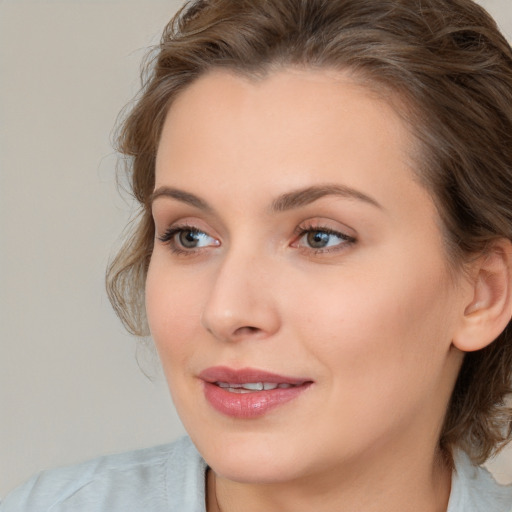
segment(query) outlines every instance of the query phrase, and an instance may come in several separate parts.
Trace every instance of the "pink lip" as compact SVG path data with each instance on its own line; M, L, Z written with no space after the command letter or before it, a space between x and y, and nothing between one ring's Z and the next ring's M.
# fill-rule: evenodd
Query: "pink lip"
M245 419L256 418L262 416L271 410L296 398L312 384L312 379L289 377L250 368L238 369L238 370L226 367L211 367L200 373L199 378L204 381L204 393L207 400L218 412L231 417ZM288 384L294 387L258 391L247 393L234 393L218 386L217 382L234 384L253 383L259 382L281 384Z

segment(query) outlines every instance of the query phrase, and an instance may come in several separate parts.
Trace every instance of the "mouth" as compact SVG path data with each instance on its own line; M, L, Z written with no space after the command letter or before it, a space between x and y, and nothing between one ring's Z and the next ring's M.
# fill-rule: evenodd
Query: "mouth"
M224 415L241 419L251 419L263 416L270 411L295 399L313 384L312 379L290 377L248 368L238 370L225 367L213 367L202 371L199 377L204 383L204 395L206 399L213 408Z

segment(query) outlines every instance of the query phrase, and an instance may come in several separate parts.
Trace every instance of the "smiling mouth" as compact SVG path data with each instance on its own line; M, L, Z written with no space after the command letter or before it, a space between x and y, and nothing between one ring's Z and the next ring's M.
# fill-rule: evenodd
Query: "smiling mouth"
M218 412L229 417L245 420L256 419L296 399L314 384L312 380L281 375L257 369L248 368L236 369L219 366L209 368L201 372L199 377L203 382L203 392L207 402Z

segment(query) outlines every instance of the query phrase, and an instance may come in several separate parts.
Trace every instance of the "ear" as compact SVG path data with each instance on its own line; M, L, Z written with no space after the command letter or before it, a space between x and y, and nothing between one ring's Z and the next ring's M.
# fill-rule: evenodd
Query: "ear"
M468 300L464 307L463 317L455 335L453 339L453 345L459 349L466 352L482 349L493 342L505 328L511 319L512 315L512 243L506 239L498 239L487 252L471 264L471 286Z

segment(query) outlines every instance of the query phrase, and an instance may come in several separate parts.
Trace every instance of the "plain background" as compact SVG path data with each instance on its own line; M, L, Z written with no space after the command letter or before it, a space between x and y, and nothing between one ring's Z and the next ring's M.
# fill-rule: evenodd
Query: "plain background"
M120 234L130 215L131 204L118 195L115 183L116 157L109 142L117 114L139 89L138 68L147 47L157 42L162 29L181 1L123 0L0 0L0 306L1 346L0 369L0 496L41 469L77 462L98 455L148 446L173 440L184 432L172 407L165 384L149 351L137 350L137 341L128 336L111 310L104 289L104 269L120 239ZM492 12L509 38L512 34L512 3L508 0L481 1ZM512 480L512 451L507 452L493 467L501 480ZM147 379L136 360L153 379Z

